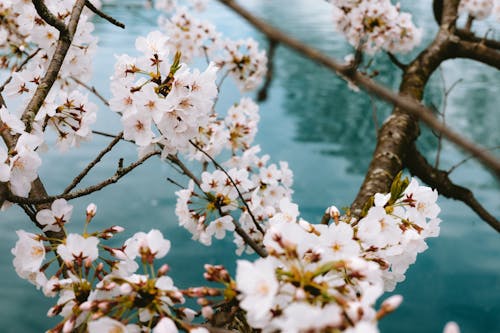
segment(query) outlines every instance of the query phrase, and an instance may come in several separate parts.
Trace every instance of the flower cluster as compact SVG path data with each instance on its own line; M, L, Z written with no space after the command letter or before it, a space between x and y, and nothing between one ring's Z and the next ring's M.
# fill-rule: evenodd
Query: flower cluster
M155 9L163 11L168 13L173 11L177 8L179 8L179 5L177 0L156 0L155 2L154 0L155 8ZM197 11L202 11L206 9L207 3L208 0L187 0L187 2L191 7Z
M500 4L495 4L494 0L461 0L459 6L459 13L462 14L466 13L467 14L478 20L486 19L492 13L494 6L500 7Z
M142 332L146 331L161 332L178 332L178 327L187 331L206 332L204 329L190 323L196 313L192 310L175 306L184 303L183 292L174 285L173 281L167 274L169 269L166 264L155 270L154 263L168 253L171 245L158 230L152 230L148 233L138 232L118 247L112 247L101 244L123 230L120 226L114 226L101 231L91 233L86 230L96 213L96 206L92 204L87 207L85 228L82 234L70 233L64 239L56 240L26 232L22 230L17 232L19 238L12 252L14 256L13 264L19 276L40 288L47 297L58 297L57 303L48 312L49 317L59 315L64 318L49 332L68 332L86 327L89 332ZM37 215L37 220L49 230L62 230L70 219L73 207L61 198L53 203L51 209L42 210ZM54 252L61 267L51 276L46 276L50 266L55 260L47 260L49 250ZM138 258L145 269L142 274L138 273Z
M166 36L158 31L153 31L145 38L140 36L136 42L136 47L143 55L137 58L132 58L126 55L119 56L115 68L115 72L112 78L111 87L113 97L110 101L111 109L121 114L124 131L124 138L132 140L143 149L153 149L157 143L163 147L163 156L181 151L186 151L189 146L189 141L197 135L199 128L207 125L217 91L215 83L217 68L212 62L204 72L189 69L186 65L180 63L181 53L176 53L172 62L168 60L169 51Z
M168 43L170 49L179 51L182 53L184 61L189 62L193 57L209 55L217 48L217 44L220 38L220 34L216 32L214 25L208 22L199 20L192 16L187 10L180 8L173 16L168 19L160 16L159 24L169 36Z
M349 43L355 47L360 48L370 54L373 54L381 50L393 53L402 53L409 52L420 43L421 37L421 30L415 27L411 20L411 15L400 11L399 4L395 6L388 0L361 0L357 1L347 0L329 0L333 5L333 18L336 29L345 35Z
M57 30L39 17L32 3L23 1L2 2L2 10L7 13L7 20L0 21L0 50L9 50L16 49L14 57L2 57L2 66L16 71L12 75L12 80L5 88L5 96L21 99L18 104L20 110L23 110L47 69L50 60L54 54L59 34ZM84 82L88 81L92 75L91 65L93 57L97 48L97 38L91 34L94 28L90 20L92 12L85 10L80 17L79 23L71 45L62 67L58 74L58 79L47 101L53 100L60 93L59 89L71 91L77 87L70 78L75 77ZM44 2L49 10L57 17L67 24L74 4L73 1L61 1L51 0ZM28 68L21 68L17 66L28 56L32 56ZM49 108L53 105L49 104L41 108Z
M177 191L176 215L179 219L179 224L188 230L193 234L193 238L206 245L210 245L214 235L218 240L224 238L227 231L234 231L234 241L237 246L237 253L241 254L245 250L250 254L252 250L242 237L242 233L246 234L257 243L261 243L270 218L283 213L291 205L290 200L292 192L291 187L293 180L292 174L285 162L281 162L279 166L275 164L265 165L269 157L258 158L255 154L260 150L258 146L246 151L239 166L231 168L226 172L219 170L212 172L203 172L201 182L198 189L194 190L194 181L190 182L188 189Z
M241 91L249 91L254 89L260 85L267 70L267 57L265 51L260 51L258 48L258 43L249 37L248 39L235 41L227 40L221 43L222 54L218 57L216 61L219 66L226 69L237 83Z
M41 159L36 151L43 141L40 134L40 129L37 125L32 129L34 134L28 133L23 122L9 112L5 107L0 107L0 131L7 131L12 135L19 135L15 148L8 151L4 150L0 145L0 182L6 182L13 194L27 198L31 188L31 183L38 177L38 169L42 163Z
M239 293L240 306L246 311L249 324L265 331L298 332L334 331L353 332L377 332L376 321L381 317L395 308L401 301L391 299L376 312L374 302L387 290L392 290L396 282L401 281L408 266L413 263L418 253L426 249L425 238L436 236L439 231L437 215L440 209L436 206L437 193L426 187L419 186L416 180L403 181L398 178L389 195L376 194L373 206L368 209L365 217L357 221L347 217L339 218L338 210L332 208L328 210L335 222L329 225L309 223L298 218L297 208L290 205L283 212L272 217L263 241L270 256L251 262L243 260L237 261L236 288Z

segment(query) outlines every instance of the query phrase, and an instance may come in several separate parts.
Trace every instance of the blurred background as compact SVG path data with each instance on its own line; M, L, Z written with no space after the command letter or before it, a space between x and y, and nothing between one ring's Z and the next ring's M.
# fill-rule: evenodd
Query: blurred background
M362 93L352 92L344 82L329 71L281 46L276 51L274 78L266 101L261 104L261 122L256 141L274 162L287 161L294 172L294 201L299 204L302 217L311 222L318 223L325 208L333 203L339 207L349 206L361 184L376 142L376 129L390 113L391 107ZM400 309L380 322L380 332L440 332L447 321L454 320L461 326L462 332L500 332L500 236L462 203L440 198L442 224L440 237L429 241L429 248L407 272L407 279L396 288L395 293L402 294L405 299ZM86 197L70 202L75 206L69 230L82 231L86 205L95 201L99 211L91 226L94 230L115 224L125 227L127 231L115 241L124 240L136 232L157 228L172 242L172 250L164 259L171 267L171 275L179 288L203 284L203 263L224 264L233 273L235 268L235 247L229 238L206 247L191 240L188 232L178 226L174 212L176 188L165 180L169 176L187 185L167 164L157 160L151 160L119 182L90 197ZM443 101L443 90L459 79L463 80L451 91L447 101L446 120L450 127L486 147L500 146L498 99L500 73L483 65L464 61L448 61L433 76L427 88L425 102L439 108ZM44 316L56 300L45 297L15 273L10 252L17 240L15 230L37 231L19 209L15 207L0 216L0 321L3 332L43 332L57 321ZM249 0L241 2L257 15L280 29L338 59L342 59L353 50L333 28L330 6L321 0ZM127 25L125 32L98 18L94 18L100 48L95 60L93 83L104 96L109 97L109 77L112 73L116 54L135 54L135 38L156 29L158 13L143 8L140 1L116 1L107 3L103 9ZM110 139L96 136L94 140L64 155L53 149L42 156L44 162L40 174L50 194L59 193ZM496 218L500 216L500 183L475 161L469 161L452 173L452 179L461 185L469 187ZM266 49L268 41L237 16L215 1L210 1L207 11L197 15L215 23L219 31L231 38L254 37ZM113 175L120 156L130 163L136 159L136 149L130 144L120 144L89 176L81 185L90 185ZM407 1L402 1L402 9L412 12L416 24L425 31L420 50L429 43L437 29L432 16L431 1ZM382 54L374 58L371 68L379 70L377 80L397 90L401 72ZM101 104L95 129L117 134L120 129L119 117ZM226 79L217 108L222 113L241 97L231 80ZM446 170L468 156L444 141L440 166ZM423 128L418 144L429 160L435 161L437 140L431 131ZM401 58L410 60L414 53Z

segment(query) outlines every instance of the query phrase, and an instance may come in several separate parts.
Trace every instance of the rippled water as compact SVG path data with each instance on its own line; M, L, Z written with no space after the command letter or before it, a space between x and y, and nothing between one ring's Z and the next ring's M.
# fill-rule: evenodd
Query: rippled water
M325 207L333 203L339 206L348 206L357 192L374 149L375 135L372 102L365 94L351 92L341 80L325 69L279 46L276 57L276 72L268 100L261 105L261 125L257 140L265 152L271 154L274 161L287 160L295 173L294 199L300 206L301 213L308 221L318 221ZM406 298L398 312L381 322L381 332L440 332L446 321L455 319L461 326L463 332L500 332L500 240L497 234L462 204L441 198L442 233L440 237L429 242L430 247L408 271L407 280L395 290ZM76 199L71 230L81 230L84 208L91 200L99 205L95 228L116 224L126 227L129 233L152 228L160 228L172 242L173 247L166 259L177 285L184 287L202 282L202 263L222 263L234 270L234 247L229 240L208 248L191 241L187 232L177 227L174 211L176 189L166 181L166 177L177 177L174 171L158 161L150 161L125 179L90 198ZM500 145L498 102L499 73L487 67L462 61L452 61L445 64L443 74L449 87L458 78L464 79L452 92L448 101L447 121L452 127L485 146ZM43 316L56 299L47 299L26 282L18 279L11 264L12 257L9 252L16 242L16 229L35 230L18 210L12 209L2 216L0 224L0 249L4 254L0 259L0 320L3 332L42 332L55 322ZM327 53L340 58L348 53L348 46L332 29L328 5L319 0L257 0L244 2L251 10L275 25ZM137 6L127 9L110 5L107 10L128 25L125 33L99 20L95 20L101 48L96 59L94 84L109 97L108 78L113 70L114 54L133 52L135 36L146 33L155 28L156 15ZM44 163L41 174L51 193L59 193L67 183L92 157L95 150L106 145L107 139L96 137L93 142L61 157L56 151L43 155ZM500 215L499 182L472 160L453 173L453 180L472 189L488 209L496 216ZM263 42L263 38L240 19L215 3L206 14L217 23L219 29L231 37L252 36ZM83 185L89 185L114 173L117 158L124 157L128 162L136 159L136 152L131 146L123 144L94 171ZM430 9L430 1L403 1L403 8L413 8L418 25L423 27L427 36L436 30ZM381 70L380 80L393 87L398 87L399 74L383 55L375 59L375 66ZM103 107L99 114L98 129L114 132L119 130L118 117ZM426 103L440 105L442 84L438 72L432 79L426 97ZM432 161L436 152L436 141L431 132L424 129L419 146ZM443 167L448 167L463 159L464 155L446 143L440 159ZM223 110L239 98L236 90L227 84L218 106ZM383 103L375 101L378 122L382 122L391 109Z

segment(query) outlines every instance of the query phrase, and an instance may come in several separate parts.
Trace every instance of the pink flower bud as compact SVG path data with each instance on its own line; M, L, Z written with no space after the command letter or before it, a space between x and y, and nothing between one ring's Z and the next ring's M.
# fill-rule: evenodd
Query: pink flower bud
M87 206L86 211L87 216L90 220L92 218L96 215L97 206L93 203L92 203Z
M460 333L460 329L457 323L452 321L446 324L444 328L443 333Z
M120 233L124 231L126 229L120 226L113 226L109 229L111 229L111 232L116 233Z
M203 317L207 319L211 319L213 315L214 311L213 311L212 307L208 306L204 306L201 311Z
M72 332L72 331L74 327L75 321L73 319L69 319L64 323L62 331L64 333L68 333Z
M403 300L403 297L400 295L395 295L391 296L382 302L381 308L382 306L386 311L391 312L395 310L399 307Z

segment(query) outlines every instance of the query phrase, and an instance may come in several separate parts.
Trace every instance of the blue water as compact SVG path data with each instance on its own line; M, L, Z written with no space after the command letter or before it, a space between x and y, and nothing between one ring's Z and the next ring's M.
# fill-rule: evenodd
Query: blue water
M302 216L312 222L317 221L327 205L348 206L356 194L374 149L375 135L372 101L364 94L351 92L342 81L323 68L280 46L276 55L276 72L267 101L261 105L261 123L257 140L264 152L271 154L273 161L287 160L295 174L294 199L299 204ZM440 237L429 241L429 248L407 272L407 280L397 287L396 292L404 295L405 301L398 311L380 323L381 332L440 332L447 321L456 320L464 332L500 332L500 237L462 203L440 198L443 222ZM172 250L165 260L171 267L171 274L180 288L202 283L203 263L223 263L234 272L234 245L228 240L207 248L190 240L189 234L177 226L174 210L176 188L165 180L168 176L185 183L170 167L160 161L152 160L118 183L90 197L73 201L75 208L69 230L81 230L85 206L92 201L99 205L94 228L117 224L124 226L130 235L140 230L161 229L172 242ZM463 61L449 61L442 68L448 87L459 78L464 79L450 94L446 112L448 125L485 146L500 146L498 102L499 73L485 66ZM15 230L22 229L37 232L18 209L14 208L2 214L0 225L0 249L4 254L0 259L0 321L3 332L42 332L56 322L45 317L46 312L56 299L47 299L27 282L18 279L11 262L10 250L16 242ZM342 58L350 49L340 36L333 31L328 6L323 1L275 0L244 1L255 13L284 30L331 55ZM107 10L128 25L125 33L101 20L95 20L101 48L96 58L94 84L104 95L109 96L108 79L112 72L115 54L133 52L135 36L155 29L156 14L137 7L127 9L110 6ZM92 159L96 150L110 140L96 136L93 141L63 156L54 150L44 155L41 176L51 193L59 193L87 162ZM473 190L481 202L496 216L500 215L499 183L475 161L469 161L452 174L454 181ZM206 15L218 23L218 29L231 37L252 36L264 43L262 36L220 5L212 4ZM81 186L90 185L114 173L117 161L121 156L127 161L134 161L137 153L131 145L121 144L89 176ZM430 9L430 1L403 1L403 8L412 8L418 25L424 28L427 39L436 29ZM375 66L382 71L379 80L396 89L400 74L383 55L375 59ZM99 112L97 129L116 133L120 130L118 117L104 107ZM446 169L463 159L466 155L445 142L440 164ZM441 105L441 78L438 71L430 82L425 103ZM424 128L418 145L432 162L436 153L436 138ZM240 97L227 81L218 106L222 111ZM374 101L379 125L392 109L380 101Z

